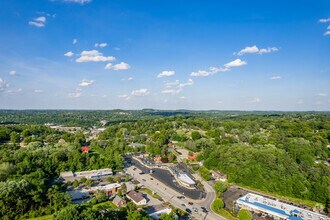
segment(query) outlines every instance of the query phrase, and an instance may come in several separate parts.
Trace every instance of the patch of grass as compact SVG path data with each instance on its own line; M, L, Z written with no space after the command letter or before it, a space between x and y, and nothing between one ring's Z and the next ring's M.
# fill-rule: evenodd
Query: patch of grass
M213 202L211 206L212 211L225 218L229 220L237 220L239 219L231 215L228 211L223 208L217 211L216 210L213 206Z
M93 205L93 209L97 209L101 207L114 208L118 208L111 202L113 201L108 201L104 202Z
M156 193L152 193L152 191L150 189L146 188L138 190L141 192L144 192L156 199L161 200L159 201L163 201L162 197Z
M46 215L38 217L27 219L30 220L52 220L53 218L53 216L51 215Z

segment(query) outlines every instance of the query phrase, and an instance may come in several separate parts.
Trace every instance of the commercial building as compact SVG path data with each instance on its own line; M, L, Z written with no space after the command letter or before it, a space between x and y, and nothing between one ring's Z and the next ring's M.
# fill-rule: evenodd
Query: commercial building
M170 214L172 210L170 207L162 205L153 205L155 206L151 206L147 207L146 211L147 211L149 217L154 218L152 219L158 220L162 214Z
M191 179L187 174L180 173L177 175L179 183L187 187L194 187L196 184L196 182Z
M65 181L72 181L76 179L79 180L82 178L93 179L97 179L108 176L112 176L113 174L112 169L106 168L103 169L95 170L77 172L73 173L72 171L61 172L60 174L60 178Z
M259 213L264 213L274 217L274 218L284 220L329 220L328 217L315 212L304 209L273 199L258 195L251 193L249 193L236 200L236 205L241 208L247 209Z

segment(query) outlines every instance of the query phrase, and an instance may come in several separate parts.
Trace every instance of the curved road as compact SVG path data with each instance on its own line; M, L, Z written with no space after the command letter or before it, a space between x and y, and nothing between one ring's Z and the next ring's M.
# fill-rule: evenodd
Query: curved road
M169 202L175 207L184 210L189 209L192 211L191 216L196 219L219 220L224 220L226 219L218 215L211 210L211 205L216 196L216 194L212 187L205 181L201 181L206 191L206 198L201 200L194 200L186 197L182 199L176 197L184 195L180 193L182 192L178 192L169 187L148 173L144 174L140 174L141 170L138 168L134 170L132 166L127 168L127 172L135 179L145 186L145 187L150 189L154 192L161 196L165 202ZM201 207L205 207L208 211L207 213L202 212ZM198 208L198 212L194 212L194 208ZM188 205L188 202L193 202L193 205Z

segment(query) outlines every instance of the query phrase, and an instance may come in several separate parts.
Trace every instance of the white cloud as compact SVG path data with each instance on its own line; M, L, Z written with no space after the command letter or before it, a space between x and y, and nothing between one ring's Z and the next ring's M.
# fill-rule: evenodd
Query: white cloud
M298 100L297 104L303 104L305 102L302 100Z
M44 27L46 22L46 17L42 16L41 17L35 18L31 21L28 22L28 24L33 26L40 27Z
M62 0L65 2L76 3L83 4L92 2L92 0Z
M325 93L320 93L316 95L323 97L326 97L328 95Z
M126 94L122 94L124 95L119 95L118 97L125 100L129 100L130 98L130 96Z
M247 64L247 62L245 61L240 60L242 59L237 59L233 61L232 61L223 65L228 68L229 68L242 66Z
M330 25L326 28L329 30L330 30Z
M42 93L43 91L44 90L36 89L33 91L36 93Z
M191 79L187 79L189 80L185 83L178 84L180 85L177 87L182 88L183 88L187 86L193 85L194 81Z
M114 64L108 63L105 67L105 69L114 70L126 70L130 68L130 65L126 63L122 62L121 63L113 65Z
M184 83L179 83L179 80L177 80L174 82L169 82L165 83L165 87L167 88L171 88L173 89L166 89L161 91L162 94L169 94L174 95L180 93L186 86L190 86L194 83L192 79L188 79L188 81ZM174 88L172 88L173 86Z
M65 52L64 56L71 57L75 54L74 53L70 51L66 53Z
M259 53L257 54L269 53L273 52L278 51L278 48L274 47L263 48L259 49L256 45L252 46L248 46L243 49L236 54L239 55L243 55L249 53Z
M76 59L76 62L97 62L114 61L115 59L115 57L111 56L103 56L103 54L96 50L91 50L89 51L82 51L79 58Z
M228 68L221 68L213 67L209 67L209 70L208 71L204 70L200 70L196 72L193 72L189 75L193 76L202 77L213 75L219 72L227 72L231 70Z
M257 97L254 98L250 101L253 103L257 103L261 102L261 99Z
M128 77L127 80L129 81L133 80L133 77Z
M175 75L175 71L161 71L163 72L159 73L157 77L159 78L163 77L167 77Z
M179 85L179 80L175 80L174 82L165 82L165 84L164 84L166 88L172 88L170 87Z
M187 97L185 96L181 96L178 98L183 99L187 99Z
M0 92L2 92L9 87L9 85L4 79L0 78Z
M67 94L67 97L72 98L77 98L81 97L82 93L80 92L75 92Z
M324 36L329 35L330 35L330 31L326 31L324 34Z
M76 44L77 43L77 39L75 37L72 41L72 44Z
M91 80L83 79L79 84L80 87L87 87L91 85L95 82L95 80Z
M246 53L258 53L259 51L258 47L255 45L254 46L248 47L246 47L237 53L238 55L242 55Z
M180 91L181 93L181 89L169 89L165 90L162 90L161 93L164 94L169 94L174 95L179 93Z
M101 47L102 48L108 46L108 44L106 43L95 43L95 45L93 46L97 47Z
M140 89L138 89L131 92L131 95L134 96L146 96L150 94L151 93L147 90L149 89L142 88Z
M269 79L274 80L279 80L283 78L280 76L274 76Z
M9 75L13 75L12 76L16 75L17 72L15 70L11 70L10 72L9 70Z
M326 18L324 19L320 19L319 22L321 23L325 23L330 22L330 18Z

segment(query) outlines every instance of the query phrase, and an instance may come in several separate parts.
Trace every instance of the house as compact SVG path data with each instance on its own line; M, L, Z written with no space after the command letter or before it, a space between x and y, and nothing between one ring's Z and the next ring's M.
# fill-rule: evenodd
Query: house
M212 170L211 173L212 177L216 180L219 180L223 182L227 181L227 175L222 173L218 171Z
M142 193L139 193L133 190L131 191L126 195L128 199L129 199L134 203L137 205L146 205L147 203L146 199L144 198Z
M116 193L117 193L119 187L120 189L121 185L122 184L116 183L110 183L112 184L108 184L104 186L98 186L97 189L100 190L105 191L107 197L111 197L110 196L115 194Z
M188 156L188 160L193 161L197 159L198 153L194 152L192 155Z
M84 146L86 147L82 147L81 150L83 153L89 153L90 149L88 146Z
M126 201L121 197L117 195L116 196L115 198L114 198L112 202L114 205L118 207L122 207L126 205Z
M155 163L167 163L168 161L169 160L165 157L163 157L159 155L155 156L154 159Z

